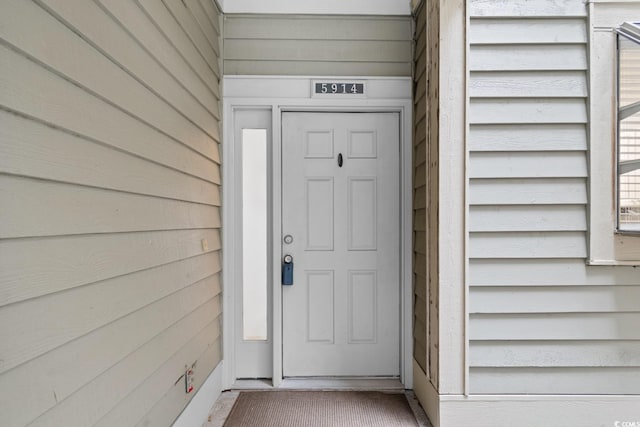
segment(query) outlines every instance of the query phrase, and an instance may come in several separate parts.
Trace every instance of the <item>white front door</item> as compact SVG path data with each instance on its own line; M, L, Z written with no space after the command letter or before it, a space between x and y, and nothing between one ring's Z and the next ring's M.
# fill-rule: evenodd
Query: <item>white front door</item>
M283 113L282 121L283 199L282 254L292 255L294 268L293 285L283 287L283 373L284 377L301 376L398 376L400 368L400 281L399 264L400 254L399 115L394 113Z

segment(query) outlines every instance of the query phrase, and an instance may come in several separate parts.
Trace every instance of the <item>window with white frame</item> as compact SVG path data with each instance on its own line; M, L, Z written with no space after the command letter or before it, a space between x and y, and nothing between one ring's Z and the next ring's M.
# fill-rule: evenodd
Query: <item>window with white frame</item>
M632 23L628 22L620 26L617 30L617 61L618 77L617 116L618 120L617 139L617 181L616 185L617 231L623 233L640 233L640 23Z
M639 42L640 0L587 0L589 14L587 22L588 34L586 63L588 67L588 133L589 137L588 154L589 169L588 182L588 265L640 265L640 164L640 46Z

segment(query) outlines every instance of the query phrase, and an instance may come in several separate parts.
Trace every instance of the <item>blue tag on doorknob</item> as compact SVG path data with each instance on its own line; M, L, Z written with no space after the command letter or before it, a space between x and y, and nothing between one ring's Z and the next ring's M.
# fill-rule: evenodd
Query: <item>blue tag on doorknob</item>
M282 268L282 285L293 285L293 263L292 261L287 263L287 262L283 263Z

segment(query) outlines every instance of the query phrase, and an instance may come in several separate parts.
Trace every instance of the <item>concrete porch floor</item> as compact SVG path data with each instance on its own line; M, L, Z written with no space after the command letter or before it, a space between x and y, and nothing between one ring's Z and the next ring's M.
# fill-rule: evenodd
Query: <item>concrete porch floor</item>
M429 420L412 391L403 389L397 380L375 379L354 380L318 379L286 379L278 390L311 390L316 391L345 390L359 390L380 391L404 393L420 427L431 427ZM269 381L253 380L237 381L232 390L224 391L211 408L208 418L202 427L222 427L241 391L248 390L274 390Z

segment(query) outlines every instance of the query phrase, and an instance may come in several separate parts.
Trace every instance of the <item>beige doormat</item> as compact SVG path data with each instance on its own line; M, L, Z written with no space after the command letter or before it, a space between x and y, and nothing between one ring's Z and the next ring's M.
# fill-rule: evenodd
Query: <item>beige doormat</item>
M385 427L417 427L418 424L403 393L389 393L365 391L251 391L240 393L224 425L226 427L289 427L349 427L362 426Z

